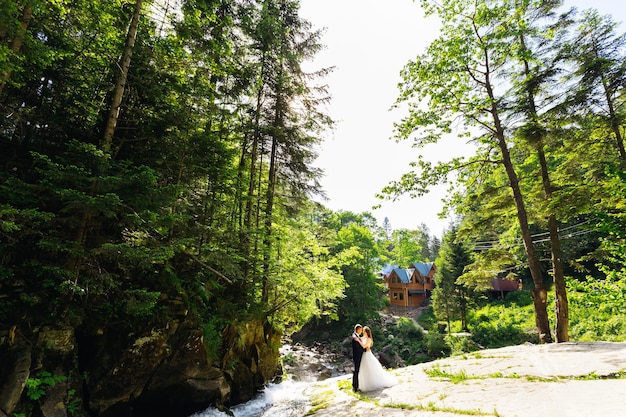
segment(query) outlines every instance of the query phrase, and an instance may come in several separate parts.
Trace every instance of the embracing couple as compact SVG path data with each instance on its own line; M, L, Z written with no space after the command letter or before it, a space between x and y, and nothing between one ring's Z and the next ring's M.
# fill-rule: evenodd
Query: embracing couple
M397 381L394 376L385 370L371 351L373 340L371 329L367 326L364 327L356 323L352 337L352 345L354 366L354 370L352 383L353 391L370 391L377 390L395 385Z

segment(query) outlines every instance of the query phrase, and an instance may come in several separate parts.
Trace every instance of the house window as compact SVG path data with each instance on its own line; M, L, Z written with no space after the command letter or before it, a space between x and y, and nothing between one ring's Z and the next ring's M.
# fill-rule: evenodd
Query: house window
M399 299L402 300L404 299L404 293L399 293Z
M398 294L397 292L393 292L393 299L396 300L398 299Z

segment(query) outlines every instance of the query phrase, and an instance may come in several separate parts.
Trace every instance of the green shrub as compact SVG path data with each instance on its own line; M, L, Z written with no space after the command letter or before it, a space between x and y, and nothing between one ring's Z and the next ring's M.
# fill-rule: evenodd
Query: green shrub
M225 325L224 321L218 318L212 318L202 324L204 345L207 356L211 361L218 361L222 354L222 331Z
M495 348L520 344L531 341L531 335L523 330L519 326L512 323L488 323L482 322L472 329L472 340L477 344L487 348Z
M432 306L430 306L420 314L417 321L425 329L433 329L433 326L435 326L438 320L434 313Z
M35 377L29 377L26 381L25 386L26 390L26 394L30 400L38 400L44 396L45 396L48 387L54 387L56 383L65 381L68 377L61 375L53 375L46 371L42 371Z
M618 342L626 341L626 318L622 313L626 295L626 279L618 280L596 280L588 277L587 281L583 282L572 279L567 279L569 308L569 326L570 340L581 341L596 341L600 340Z
M400 358L404 361L406 365L411 365L424 362L424 334L421 328L411 318L401 317L394 325L390 326L386 329L380 328L381 337L375 339L376 345L380 348L383 346L390 348L390 350L398 354Z
M425 336L425 344L427 351L428 355L432 358L439 358L449 356L451 352L451 348L446 344L445 340L445 336L441 334L431 332Z
M469 336L462 336L446 335L444 338L445 343L450 349L452 355L458 354L467 353L479 350L479 345Z
M398 336L413 338L417 340L422 340L424 336L422 329L420 329L414 321L415 320L405 317L400 317L395 326L395 331Z
M532 306L533 302L532 297L530 291L512 291L507 294L504 301L508 304L513 304L520 307L528 306Z

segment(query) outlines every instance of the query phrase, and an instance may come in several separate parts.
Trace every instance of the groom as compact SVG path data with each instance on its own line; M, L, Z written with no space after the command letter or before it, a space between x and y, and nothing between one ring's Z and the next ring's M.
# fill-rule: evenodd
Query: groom
M360 343L360 339L362 335L363 328L360 324L356 324L352 336L352 355L354 363L354 370L352 382L353 391L355 392L359 391L358 378L362 356L365 350Z

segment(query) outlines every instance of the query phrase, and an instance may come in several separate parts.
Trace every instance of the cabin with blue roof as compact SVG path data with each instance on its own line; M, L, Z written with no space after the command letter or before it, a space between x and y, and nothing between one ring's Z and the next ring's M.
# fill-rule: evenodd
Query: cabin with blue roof
M436 273L436 268L433 262L414 262L407 268L394 267L385 277L386 283L389 290L390 301L392 305L420 307L428 297L429 298L434 287L434 277Z

